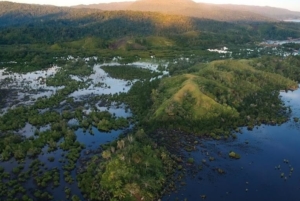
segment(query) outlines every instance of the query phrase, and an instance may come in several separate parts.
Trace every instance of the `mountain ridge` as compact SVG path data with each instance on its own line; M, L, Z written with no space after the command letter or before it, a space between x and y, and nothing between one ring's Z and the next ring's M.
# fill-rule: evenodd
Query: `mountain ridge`
M237 9L251 12L261 14L261 13L265 13L266 16L280 20L295 19L300 19L300 12L288 10L288 9L274 7L268 6L248 6L242 5L226 4L222 4L221 7L228 8Z
M103 3L87 5L78 5L73 7L78 8L89 8L105 10L126 10L163 12L167 13L183 15L191 17L205 18L224 21L271 21L293 19L300 19L300 12L295 11L291 11L287 9L273 7L259 6L236 5L232 4L220 4L198 3L191 0L170 0L166 1L150 0L140 0L136 1L119 2L107 3ZM179 3L182 5L175 5Z

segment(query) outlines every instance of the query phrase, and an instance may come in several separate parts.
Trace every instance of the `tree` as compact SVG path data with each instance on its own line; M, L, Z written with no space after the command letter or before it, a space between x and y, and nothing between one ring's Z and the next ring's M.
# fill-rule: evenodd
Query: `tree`
M102 152L102 157L105 159L109 159L111 156L111 152L108 150L106 150Z

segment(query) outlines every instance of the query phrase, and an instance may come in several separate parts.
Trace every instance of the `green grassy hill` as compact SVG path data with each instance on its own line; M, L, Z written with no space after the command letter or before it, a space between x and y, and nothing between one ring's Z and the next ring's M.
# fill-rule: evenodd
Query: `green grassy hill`
M205 78L190 74L186 74L184 75L176 76L163 81L160 93L164 93L164 98L163 102L159 105L153 116L156 119L160 119L165 120L175 119L179 117L186 119L203 119L217 117L223 114L230 114L230 112L232 116L239 116L236 110L227 106L221 104L217 102L214 98L209 96L210 94L203 93L200 83L202 81L206 82L207 80ZM213 112L215 111L221 111L219 112Z
M233 128L237 126L246 125L252 126L258 123L265 122L270 123L283 121L282 116L278 115L278 119L273 118L282 108L278 95L275 91L282 89L296 89L298 84L280 75L258 70L251 66L249 61L243 60L227 60L225 61L216 61L206 64L200 64L192 67L193 73L180 75L167 78L162 80L158 89L152 92L152 98L154 102L150 123L161 126L168 125L169 128L181 129L202 134L222 134L227 133L226 128ZM271 106L264 105L267 99Z

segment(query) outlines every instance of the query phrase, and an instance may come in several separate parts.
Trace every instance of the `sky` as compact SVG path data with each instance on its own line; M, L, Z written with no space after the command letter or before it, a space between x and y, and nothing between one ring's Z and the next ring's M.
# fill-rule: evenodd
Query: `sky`
M257 0L245 1L241 2L240 0L195 0L193 1L200 2L208 3L221 4L236 4L249 5L268 6L284 8L295 11L300 11L300 1L298 0ZM11 1L21 3L28 3L43 4L61 6L70 6L82 4L106 3L110 2L114 2L131 1L129 0L8 0Z

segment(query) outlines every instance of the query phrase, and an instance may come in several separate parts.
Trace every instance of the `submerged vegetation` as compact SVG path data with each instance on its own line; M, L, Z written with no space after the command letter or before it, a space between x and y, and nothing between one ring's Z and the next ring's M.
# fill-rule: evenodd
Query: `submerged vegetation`
M150 79L158 76L163 74L161 72L157 72L146 69L143 69L132 66L102 66L102 69L106 71L111 77L120 79L129 80L131 81L136 79L141 80Z
M275 56L269 54L273 47L256 46L263 39L282 39L288 37L300 37L300 27L287 23L231 23L146 12L100 12L92 11L88 14L82 10L62 9L66 14L57 14L35 21L30 17L21 24L10 18L11 26L5 23L0 29L0 66L7 69L0 72L9 77L0 81L0 169L0 200L56 200L53 189L62 189L66 200L156 200L169 190L175 190L174 175L180 180L186 173L188 168L199 170L208 162L204 159L200 162L190 155L184 156L180 154L181 149L188 153L194 151L199 143L198 138L228 139L236 137L239 127L244 126L251 130L258 124L281 124L289 118L290 109L283 104L279 96L279 90L297 90L300 77L300 56ZM13 74L13 72L29 72L48 68L58 66L56 73L35 78L40 81L35 87L31 77L25 77L20 83L16 84L23 74ZM104 139L87 144L81 139L99 135ZM25 96L14 102L8 110L7 105L12 96ZM285 45L281 51L295 51L298 45ZM115 91L110 90L121 79L125 84ZM207 48L223 48L224 53L209 52ZM116 131L123 132L116 139L102 137L112 135ZM46 89L40 86L45 86L53 90L44 96L37 96ZM229 157L237 159L241 156L234 152L228 152ZM134 63L149 61L143 69ZM103 82L107 73L112 83ZM119 116L117 110L124 110L127 115ZM223 174L226 172L217 166L216 172ZM34 11L52 13L51 8L45 10ZM209 156L210 163L215 160L214 156ZM229 47L232 51L225 51L225 46ZM78 186L82 193L74 190ZM5 18L0 13L0 21ZM299 120L296 116L294 122Z
M0 117L0 128L1 132L0 139L0 161L7 161L13 158L21 164L25 161L32 161L32 165L29 166L29 169L23 170L23 168L14 168L12 173L6 172L1 172L1 199L14 200L21 195L31 195L35 199L52 200L53 196L49 192L46 187L57 188L60 184L60 175L59 171L64 171L64 180L68 183L72 184L74 179L69 172L74 170L82 151L86 146L78 141L75 133L78 127L88 130L93 135L92 127L94 127L101 131L107 132L124 128L129 127L129 119L122 117L117 117L107 111L99 111L93 108L90 113L85 113L83 107L78 106L68 95L76 90L86 87L86 83L82 80L81 82L71 79L71 75L83 76L84 77L92 74L91 67L86 66L85 62L79 64L77 60L68 64L60 69L56 75L48 79L47 82L50 86L63 86L64 88L57 91L57 93L49 98L43 97L36 100L33 105L21 105L9 110ZM58 159L62 164L62 169L56 169L48 170L48 167L41 169L45 164L41 163L38 157L45 154L51 154L58 150L62 150L60 159L49 156L47 161L52 162ZM32 125L34 129L31 137L26 137L15 132L27 125ZM34 183L39 189L32 194L21 186L26 184L30 178L34 178ZM14 184L14 174L24 174L27 176L18 178L23 182ZM76 119L79 125L71 125L67 122L72 119ZM8 191L7 187L8 183L12 191Z

